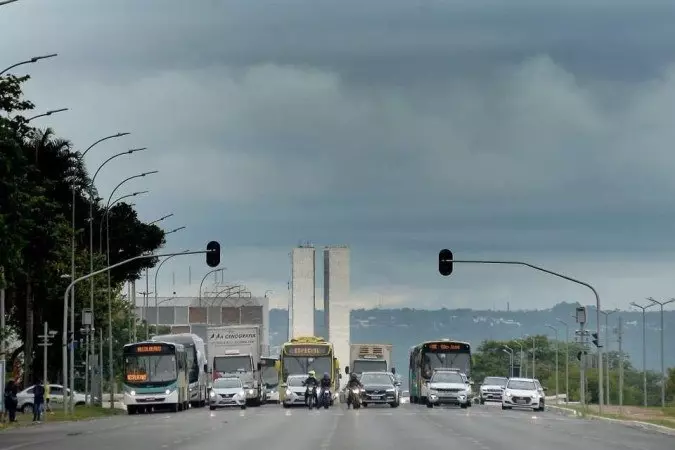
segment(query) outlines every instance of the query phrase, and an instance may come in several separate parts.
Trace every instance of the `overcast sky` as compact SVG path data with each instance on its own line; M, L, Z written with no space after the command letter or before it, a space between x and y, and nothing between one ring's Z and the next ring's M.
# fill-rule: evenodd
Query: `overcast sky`
M449 246L457 257L523 259L594 283L607 307L626 307L630 301L675 295L672 279L675 272L675 123L675 3L671 0L498 1L414 0L245 0L23 0L0 8L0 66L54 51L60 56L15 71L33 75L25 89L39 112L68 106L70 111L33 123L52 127L83 149L105 135L128 130L132 135L102 144L86 155L91 172L110 155L134 147L148 147L149 151L108 164L96 181L105 198L120 180L146 170L160 170L154 177L129 183L126 192L149 189L151 193L135 201L141 218L150 221L170 212L176 215L163 223L167 229L185 225L187 229L169 236L168 250L201 249L211 238L221 241L228 280L245 282L257 296L272 288L275 305L287 303L290 248L304 240L318 245L347 244L352 248L352 299L355 306L390 305L492 308L545 308L561 301L594 302L589 290L523 268L460 266L449 279L437 275L437 250ZM178 294L197 295L198 282L207 269L201 256L175 258L161 269L159 295L171 295L173 271ZM317 281L321 286L322 258L318 258Z

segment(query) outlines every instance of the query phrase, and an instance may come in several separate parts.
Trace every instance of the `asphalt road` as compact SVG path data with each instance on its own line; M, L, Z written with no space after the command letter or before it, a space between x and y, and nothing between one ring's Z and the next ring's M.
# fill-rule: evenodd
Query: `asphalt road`
M248 450L274 447L279 449L308 450L408 449L517 450L541 449L550 450L672 450L675 446L675 437L617 424L566 417L552 412L506 411L492 405L474 406L466 410L451 408L429 408L407 404L395 409L387 407L368 408L357 411L347 410L341 405L328 410L284 409L275 404L257 408L222 410L195 409L182 413L161 413L131 416L119 416L88 422L34 425L0 433L0 450L155 450L210 450L224 448L231 450Z

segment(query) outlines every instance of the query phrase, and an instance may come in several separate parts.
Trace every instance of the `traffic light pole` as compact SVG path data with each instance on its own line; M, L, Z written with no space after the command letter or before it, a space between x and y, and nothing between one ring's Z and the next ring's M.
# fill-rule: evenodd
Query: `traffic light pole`
M496 265L505 265L524 266L571 282L586 287L591 290L595 297L596 303L596 323L598 336L600 334L600 327L601 303L599 295L596 289L590 284L563 274L546 269L523 261L503 260L460 260L452 258L452 253L448 251L451 260L450 264L458 263ZM598 405L599 409L599 413L603 413L604 391L604 385L603 368L600 363L598 370L598 384L599 400ZM597 350L598 354L598 359L602 362L602 348L600 345ZM441 259L445 254L445 250L441 250L439 257L439 264ZM453 269L445 272L449 275Z
M77 283L91 278L102 273L104 273L118 267L140 259L158 258L170 256L200 254L207 254L207 264L214 262L208 257L217 258L219 263L220 258L219 245L217 251L218 255L211 255L216 253L216 250L207 247L207 250L186 252L180 252L160 254L145 254L136 256L82 276L72 281L65 290L64 297L64 308L68 307L68 297L71 291ZM67 339L67 322L64 318L63 330L62 349L63 353L62 357L63 368L62 366L63 373L67 373L68 366ZM64 411L66 415L70 414L73 405L72 398L73 393L71 390L69 401L64 403ZM113 387L111 386L111 392Z

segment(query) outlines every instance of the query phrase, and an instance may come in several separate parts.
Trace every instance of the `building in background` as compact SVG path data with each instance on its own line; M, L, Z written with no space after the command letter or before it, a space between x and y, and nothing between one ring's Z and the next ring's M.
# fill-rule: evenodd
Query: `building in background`
M269 299L265 297L253 297L247 290L248 296L221 296L215 295L202 297L200 306L198 297L158 297L158 308L154 308L154 297L149 300L150 307L144 308L145 298L141 296L136 296L136 315L142 321L147 320L150 325L167 326L171 328L171 333L194 333L206 340L207 326L241 325L260 325L262 329L263 353L267 354L269 350ZM139 336L138 340L142 339L146 336ZM217 293L226 289L220 289Z
M310 245L295 247L291 254L291 291L289 309L289 338L305 336L314 336L315 291L316 287L315 260L316 251L314 247Z
M350 249L346 246L329 246L324 249L324 317L327 334L326 338L334 344L335 352L340 364L341 369L348 364L350 346Z

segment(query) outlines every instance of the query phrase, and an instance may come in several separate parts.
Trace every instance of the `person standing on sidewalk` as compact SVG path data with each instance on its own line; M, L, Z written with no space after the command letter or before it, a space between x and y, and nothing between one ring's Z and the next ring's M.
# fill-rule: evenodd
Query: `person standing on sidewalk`
M44 388L45 394L45 400L44 409L45 413L48 412L52 412L50 402L50 384L48 380L47 381L46 379Z
M39 379L34 388L33 414L33 422L40 422L42 410L43 410L45 397L45 389L43 384Z
M7 383L4 390L4 401L5 407L7 411L8 417L9 422L16 422L16 413L18 401L17 397L18 389L14 380L10 379Z

